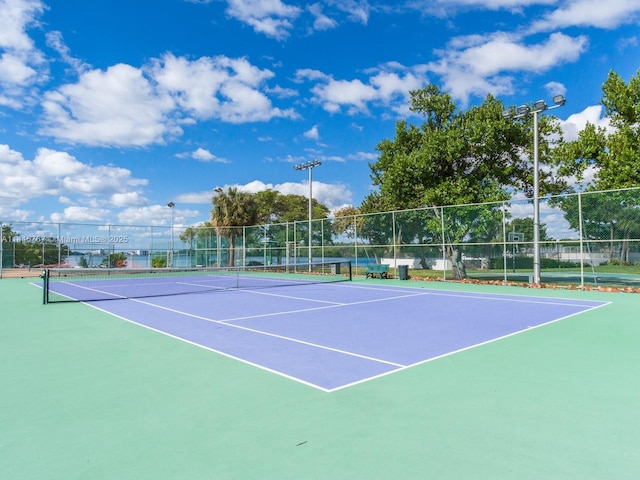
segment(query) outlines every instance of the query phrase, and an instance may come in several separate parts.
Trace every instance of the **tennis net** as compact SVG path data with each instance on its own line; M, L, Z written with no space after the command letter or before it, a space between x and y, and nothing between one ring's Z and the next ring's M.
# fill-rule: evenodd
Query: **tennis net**
M248 267L192 268L161 268L139 269L135 268L97 269L86 268L76 269L48 269L43 272L43 303L79 302L163 296L244 289L254 289L348 281L352 279L351 263L348 261L307 264L283 265L264 265Z

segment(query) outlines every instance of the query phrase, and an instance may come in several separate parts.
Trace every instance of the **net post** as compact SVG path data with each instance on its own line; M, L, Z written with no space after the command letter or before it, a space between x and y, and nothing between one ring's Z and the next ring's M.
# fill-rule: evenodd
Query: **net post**
M352 281L352 263L350 259L347 263L348 276L348 280L351 281Z
M49 296L48 297L49 291L49 270L45 269L42 274L41 277L43 280L43 305L44 305L48 304Z

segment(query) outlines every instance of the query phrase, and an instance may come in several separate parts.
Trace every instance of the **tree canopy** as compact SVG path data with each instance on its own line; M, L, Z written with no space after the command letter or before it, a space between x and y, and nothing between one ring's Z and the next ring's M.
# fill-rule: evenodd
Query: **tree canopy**
M557 157L560 174L573 175L582 181L589 170L595 172L595 176L586 186L586 190L610 190L640 185L640 70L627 83L616 73L611 71L602 86L603 93L602 104L612 130L608 131L603 127L589 123L579 134L577 140L570 142L558 150Z
M506 200L516 191L532 192L532 170L529 161L533 135L531 118L512 120L503 118L504 105L500 101L488 95L481 105L460 111L447 93L443 92L435 85L429 85L422 89L411 92L410 110L423 116L424 121L419 127L401 120L396 123L395 138L382 140L378 145L379 159L370 165L372 181L379 190L371 194L363 204L365 210L372 204L397 209L475 203ZM560 140L558 122L554 117L546 116L540 119L541 144L540 155L541 161L545 160L549 152L548 143L551 132ZM546 190L555 190L551 175L543 175L541 182Z

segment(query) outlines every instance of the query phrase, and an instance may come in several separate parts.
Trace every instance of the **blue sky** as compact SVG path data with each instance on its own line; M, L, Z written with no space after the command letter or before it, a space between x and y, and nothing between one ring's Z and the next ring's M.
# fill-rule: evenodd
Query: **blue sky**
M574 138L587 121L602 124L601 85L611 69L627 80L640 69L639 27L640 0L317 0L313 2L271 0L0 0L0 220L7 222L39 221L124 224L168 225L171 217L167 202L175 202L175 225L191 225L209 219L213 187L235 187L254 192L268 188L304 195L308 193L307 173L294 170L294 165L316 159L323 163L314 170L313 196L333 209L348 204L359 205L371 189L368 164L376 159L375 146L384 138L393 138L396 119L421 122L408 111L408 92L433 82L452 95L461 108L480 102L490 92L508 104L522 104L564 93L568 104L553 112L561 119L567 138Z

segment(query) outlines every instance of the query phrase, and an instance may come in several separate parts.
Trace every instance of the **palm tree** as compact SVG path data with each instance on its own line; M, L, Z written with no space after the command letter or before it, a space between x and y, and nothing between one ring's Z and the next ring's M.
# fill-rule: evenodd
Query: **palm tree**
M236 237L241 233L240 227L253 225L256 223L258 211L256 202L252 194L245 192L241 192L236 188L229 187L226 192L221 192L213 198L212 223L218 234L229 238L229 265L233 266L235 262L234 254Z

